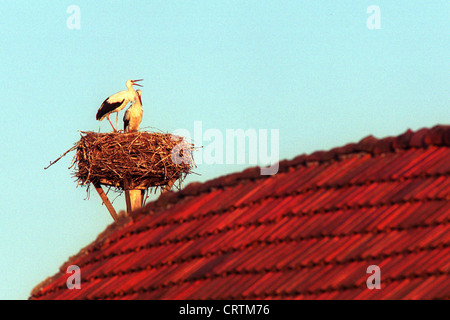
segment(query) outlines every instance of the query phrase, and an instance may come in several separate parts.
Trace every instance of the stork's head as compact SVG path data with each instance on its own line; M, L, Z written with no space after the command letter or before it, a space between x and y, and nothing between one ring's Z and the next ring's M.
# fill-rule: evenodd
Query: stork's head
M136 80L127 80L126 84L127 88L132 88L133 85L136 85L141 87L143 86L135 82L141 81L144 79L138 79Z

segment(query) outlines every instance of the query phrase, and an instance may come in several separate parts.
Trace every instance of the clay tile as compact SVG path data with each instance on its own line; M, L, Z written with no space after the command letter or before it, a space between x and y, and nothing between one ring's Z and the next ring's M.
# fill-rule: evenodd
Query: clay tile
M284 160L279 162L278 173L288 172L290 169L300 165L304 165L306 160L308 156L304 154L301 155L297 156L294 159L290 160Z
M375 155L379 154L388 153L392 151L392 143L394 139L393 137L387 137L376 142L374 146L373 153Z
M212 188L223 187L225 181L225 177L219 177L205 182L199 189L200 189L200 193L207 192L209 192Z
M328 152L326 153L331 153L325 157L327 157L337 159L341 156L344 155L350 154L355 152L357 144L355 143L350 143L343 146L334 148L332 149Z
M339 148L339 154L342 155L354 153L356 150L357 143L349 143Z
M278 173L286 172L289 171L290 167L294 166L293 161L294 160L284 160L279 162L279 168Z
M411 129L409 129L403 134L402 134L394 139L393 142L393 148L396 149L407 149L409 146L409 142L411 138L412 134L412 133Z
M447 126L442 134L443 145L444 144L446 146L450 146L450 127L448 126Z
M236 182L238 178L241 174L242 173L233 173L222 177L220 181L218 182L223 186L227 186L234 185ZM216 184L217 186L217 183Z
M179 192L184 196L187 195L195 195L199 194L199 189L202 184L199 182L193 182L191 183L190 183L184 188Z
M293 159L292 160L290 164L291 166L295 166L304 164L306 157L306 155L304 154L297 156ZM281 167L281 162L280 165Z
M321 158L321 161L328 161L333 160L338 158L339 152L339 148L334 148L330 150L329 151L324 153Z
M176 193L172 191L168 191L160 196L156 201L156 207L162 208L160 207L165 207L170 203L175 203L178 197L178 193Z
M233 173L223 176L219 177L213 180L215 181L214 186L219 186L217 185L224 186L235 185L237 180L239 180L241 175L242 175L242 170L241 172L237 172Z
M355 147L357 151L362 151L372 153L375 143L379 142L378 141L374 136L370 135L361 140Z
M409 143L410 148L411 147L415 147L417 148L425 146L424 142L424 138L428 131L428 129L424 128L412 133Z
M424 138L424 143L427 145L442 145L444 141L443 141L445 129L445 126L436 126L431 129L428 132Z
M243 171L239 176L239 179L252 179L259 178L261 175L261 168L259 167L251 167L253 168L248 168Z
M308 161L321 161L323 157L326 152L324 151L317 151L307 156L305 160Z

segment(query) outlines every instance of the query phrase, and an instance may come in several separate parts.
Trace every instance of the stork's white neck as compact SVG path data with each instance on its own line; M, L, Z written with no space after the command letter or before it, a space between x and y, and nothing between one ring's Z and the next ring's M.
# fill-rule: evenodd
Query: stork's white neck
M131 81L127 81L126 83L126 87L127 87L129 91L135 91L133 87L133 83Z

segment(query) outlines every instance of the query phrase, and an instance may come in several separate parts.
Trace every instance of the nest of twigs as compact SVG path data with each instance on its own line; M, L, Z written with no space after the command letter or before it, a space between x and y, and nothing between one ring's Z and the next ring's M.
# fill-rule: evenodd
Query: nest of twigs
M181 137L167 133L141 132L123 133L114 132L109 133L81 132L81 138L76 144L76 154L73 161L75 168L74 175L79 185L85 185L90 183L107 185L125 190L130 189L145 189L153 187L164 187L172 181L177 180L181 183L195 165L192 154L194 147Z

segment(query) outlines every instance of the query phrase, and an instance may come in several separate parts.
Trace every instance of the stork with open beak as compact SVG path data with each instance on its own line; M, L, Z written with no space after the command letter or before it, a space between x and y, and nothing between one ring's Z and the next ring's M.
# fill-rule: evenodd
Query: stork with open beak
M143 114L141 94L143 93L139 89L135 92L137 92L137 96L131 105L126 111L123 118L124 126L124 132L126 133L130 132L137 131L139 130L139 126L142 120Z
M144 79L139 79L137 80L127 80L126 84L127 90L123 90L114 94L109 97L103 102L96 115L96 120L102 121L106 117L110 123L114 131L118 130L118 112L125 108L128 102L138 100L138 95L132 86L136 85L142 87L142 85L135 83ZM110 117L109 119L110 114L116 112L116 122L117 130L116 129L111 122Z

